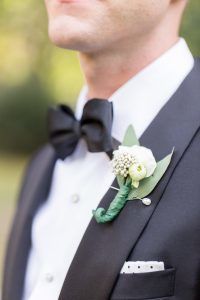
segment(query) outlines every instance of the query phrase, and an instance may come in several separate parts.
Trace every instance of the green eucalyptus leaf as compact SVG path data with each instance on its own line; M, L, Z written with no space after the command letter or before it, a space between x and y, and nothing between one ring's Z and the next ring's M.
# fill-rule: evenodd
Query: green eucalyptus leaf
M130 192L128 196L128 200L134 200L134 198L139 198L141 199L149 195L154 189L165 173L171 161L171 160L174 150L172 150L171 154L170 154L163 159L157 163L157 166L155 170L153 175L149 177L142 180L141 180L140 184L138 188L133 188Z
M129 125L128 129L126 131L122 144L123 146L127 146L140 145L139 140L138 140L133 126L131 125Z
M124 177L120 175L115 176L117 177L117 181L120 188L124 185L125 181Z

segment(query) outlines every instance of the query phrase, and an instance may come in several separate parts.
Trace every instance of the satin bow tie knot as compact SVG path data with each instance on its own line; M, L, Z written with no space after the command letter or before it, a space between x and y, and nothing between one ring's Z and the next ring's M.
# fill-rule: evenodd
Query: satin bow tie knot
M91 152L108 152L112 151L112 139L111 134L113 115L112 103L106 100L102 99L91 99L84 105L82 116L80 120L76 119L73 112L69 106L63 105L59 105L55 107L50 107L48 114L48 120L49 138L51 143L55 149L59 158L64 159L71 154L72 154L76 147L80 138L84 138L87 144L88 150Z

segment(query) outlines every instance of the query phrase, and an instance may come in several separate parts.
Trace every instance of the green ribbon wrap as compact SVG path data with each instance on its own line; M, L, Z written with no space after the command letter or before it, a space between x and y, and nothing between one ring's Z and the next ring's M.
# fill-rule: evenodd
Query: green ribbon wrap
M98 223L104 223L112 221L121 211L124 207L127 201L128 201L127 198L131 188L131 183L132 181L130 177L127 177L125 180L124 184L121 187L119 191L112 202L111 203L108 208L107 211L103 208L97 208L97 209L92 211L93 214L95 218Z

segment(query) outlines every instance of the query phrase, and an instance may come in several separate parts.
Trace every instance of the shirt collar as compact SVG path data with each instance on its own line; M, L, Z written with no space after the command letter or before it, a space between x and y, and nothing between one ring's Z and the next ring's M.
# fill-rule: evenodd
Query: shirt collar
M114 120L113 118L112 136L121 142L127 128L131 123L134 127L137 135L139 138L165 103L168 101L175 92L192 69L194 65L194 59L184 39L180 38L178 42L172 47L152 63L146 67L136 75L129 80L112 95L108 100L113 102ZM87 86L84 86L81 91L77 102L76 111L76 117L80 119L83 107L87 100Z

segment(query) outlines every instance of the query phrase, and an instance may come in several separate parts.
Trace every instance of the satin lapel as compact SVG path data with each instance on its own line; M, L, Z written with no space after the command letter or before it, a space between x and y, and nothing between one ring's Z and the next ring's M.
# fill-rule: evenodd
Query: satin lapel
M19 205L14 220L13 228L11 233L5 267L5 272L3 288L3 300L21 300L26 265L27 259L31 244L31 228L33 217L38 207L46 198L50 184L53 168L56 158L54 150L50 146L46 146L33 161L28 170L19 200Z
M152 149L157 161L171 152L172 148L175 147L175 152L169 169L154 191L149 196L153 203L149 206L142 205L141 201L129 201L118 217L112 223L102 224L97 224L93 217L81 242L65 279L59 300L104 300L108 299L123 264L145 228L164 192L174 170L198 129L200 125L200 85L198 65L197 64L173 97L159 113L140 139L141 144ZM107 208L116 193L113 189L110 189L100 203L99 207ZM115 180L114 185L117 184Z

